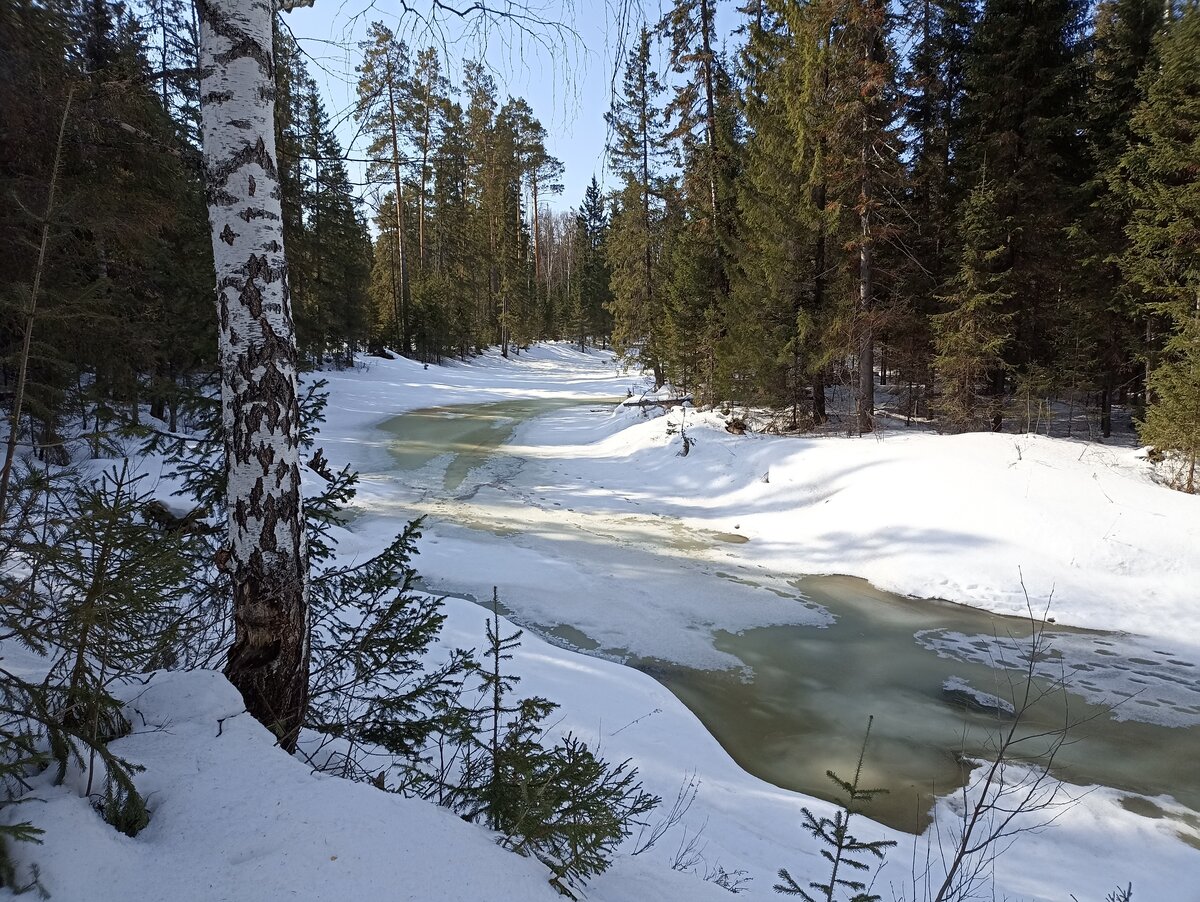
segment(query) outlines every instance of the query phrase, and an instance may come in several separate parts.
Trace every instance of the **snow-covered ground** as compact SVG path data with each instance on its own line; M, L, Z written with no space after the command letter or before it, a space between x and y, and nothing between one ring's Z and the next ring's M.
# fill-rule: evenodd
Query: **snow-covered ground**
M1026 613L1025 587L1039 611L1052 593L1051 613L1058 622L1193 643L1200 639L1200 605L1193 604L1200 581L1200 498L1166 490L1154 481L1153 468L1137 449L1034 435L973 433L949 437L894 428L866 438L737 436L725 432L721 413L675 410L664 418L647 418L625 408L606 415L575 407L540 417L518 430L511 453L539 459L542 484L533 487L539 509L568 501L581 518L592 512L677 518L692 527L745 537L747 544L722 544L719 550L773 572L851 574L898 594L941 598L1020 617ZM508 362L493 354L472 363L425 369L410 361L369 360L367 372L323 374L330 384L330 407L321 438L334 459L345 457L367 474L387 468L386 446L392 437L369 428L390 416L416 408L528 398L613 398L642 382L599 353L580 354L564 346L540 346ZM363 490L363 509L387 504L387 480L381 494L368 476ZM687 457L681 457L680 421L694 443Z
M733 436L717 414L677 411L656 420L595 405L560 409L517 426L508 457L488 464L449 494L440 481L447 459L438 456L418 472L395 474L381 422L406 410L531 398L619 399L638 381L605 355L545 345L506 362L496 355L443 367L370 359L365 370L328 374L330 402L320 441L334 463L350 462L365 475L345 554L368 554L414 510L431 516L416 564L431 584L485 591L495 583L517 620L549 627L566 623L601 647L715 667L732 663L712 645L713 632L776 623L817 623L828 614L771 590L804 573L852 573L899 593L947 598L1005 613L1025 612L1021 578L1039 607L1053 589L1052 617L1075 625L1135 632L1184 668L1199 665L1200 500L1161 488L1135 450L1044 437L1003 435L936 436L896 430L865 439ZM541 865L497 849L488 833L429 805L310 772L272 747L268 733L245 716L232 689L217 674L160 674L128 691L136 729L115 751L147 768L138 781L149 794L152 824L132 840L106 827L71 787L36 786L37 802L17 811L47 830L44 846L19 849L58 900L226 900L257 894L280 899L554 899ZM528 633L513 665L524 693L544 695L562 704L560 728L597 743L607 759L633 758L648 788L669 800L692 774L701 787L682 824L645 856L624 856L588 889L592 900L696 900L728 898L703 872L745 870L747 897L768 898L779 867L804 880L826 876L814 841L799 830L801 806L828 815L829 805L764 783L739 769L689 710L657 682L634 669L551 645ZM1023 837L996 862L996 898L1095 902L1130 880L1138 901L1199 902L1200 818L1167 797L1150 799L1104 788L1067 789L1081 797L1046 830ZM875 889L886 898L912 898L913 861L924 861L929 835L913 838L861 820L859 838L898 840ZM450 598L445 642L478 645L486 614L470 602ZM670 868L676 850L698 832L704 857L683 874ZM939 811L949 824L954 801L942 800ZM680 425L694 444L683 458Z

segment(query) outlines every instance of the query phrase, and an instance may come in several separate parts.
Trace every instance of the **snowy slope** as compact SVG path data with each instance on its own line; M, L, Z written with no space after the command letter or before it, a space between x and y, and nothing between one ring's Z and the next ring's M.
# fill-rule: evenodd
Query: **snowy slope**
M630 497L645 507L708 529L739 533L750 541L737 549L744 558L784 573L845 573L863 577L883 589L916 596L943 598L1011 615L1027 612L1021 575L1038 611L1053 592L1052 614L1060 622L1173 639L1200 638L1200 605L1193 604L1200 581L1200 497L1171 491L1153 482L1150 465L1135 450L1043 436L980 433L951 436L893 431L866 438L735 436L725 432L720 414L686 412L686 430L694 443L687 457L678 456L682 439L668 434L665 420L625 420L621 430L599 441L561 444L546 453L565 476L583 476L579 502L593 508L623 509ZM562 442L564 433L551 416L530 424L519 438L526 446ZM678 408L665 419L677 425L684 413Z
M749 538L745 544L721 546L720 555L773 572L857 574L894 591L947 598L1007 612L1025 610L1019 575L1037 600L1054 589L1053 615L1061 622L1141 632L1200 664L1200 607L1193 603L1200 580L1200 501L1160 488L1135 451L1057 439L1007 435L934 436L896 431L865 439L731 436L716 414L686 413L691 452L679 458L678 410L667 419L574 410L546 415L519 428L513 444L539 464L536 483L514 487L530 518L551 516L557 504L595 515L632 512ZM37 863L53 899L73 902L274 899L526 900L556 898L541 864L498 849L489 833L432 806L320 775L273 748L268 733L243 714L236 694L218 674L159 674L126 692L135 732L115 745L118 753L147 768L137 779L150 798L152 825L132 840L106 827L73 787L34 786L32 802L13 811L46 829L45 845L18 849L22 861ZM552 646L528 634L514 664L524 693L545 695L563 704L557 730L573 730L611 759L633 758L648 788L670 800L690 774L701 786L685 821L654 850L634 859L625 852L587 894L600 902L727 899L727 893L700 877L718 866L748 872L747 898L771 898L775 871L783 865L804 880L824 876L815 844L798 830L801 806L825 815L830 806L761 782L740 770L691 713L657 682L634 670ZM1117 885L1133 881L1138 902L1200 902L1200 821L1167 797L1150 800L1096 787L1044 832L1023 838L997 864L997 897L1045 902L1098 902ZM388 466L387 438L373 426L396 413L428 406L534 397L621 398L640 381L600 353L580 354L562 345L539 348L506 362L493 353L471 363L425 368L410 361L370 360L365 370L331 374L328 420L319 439L331 460L372 471ZM580 591L565 566L515 549L512 562L463 560L464 548L443 536L416 561L419 569L496 567L495 579L551 580L560 595ZM900 843L876 887L887 898L906 894L914 853L923 858L930 837L907 837L862 820L856 830L862 838L894 838ZM475 645L483 634L483 610L450 598L445 642ZM347 538L347 555L377 548L391 524L381 515ZM700 831L703 858L685 874L670 869L677 847ZM668 628L644 619L627 625L630 631Z
M1171 491L1154 482L1152 467L1135 448L1044 436L982 433L942 436L897 427L865 438L737 436L724 432L722 415L675 409L667 417L646 418L637 410L620 409L610 415L566 410L542 416L517 430L513 453L535 457L543 464L537 498L524 499L540 506L673 517L698 528L741 535L751 541L735 548L741 561L791 575L837 573L864 577L883 589L916 596L941 598L1008 614L1026 614L1024 586L1039 612L1052 594L1051 615L1064 624L1134 632L1183 647L1200 640L1200 605L1193 604L1200 581L1200 497ZM614 398L645 389L645 381L619 368L609 354L544 344L507 361L494 352L469 363L426 368L412 361L368 359L366 371L325 374L331 399L320 441L334 460L347 460L365 473L387 468L389 437L371 427L399 413L424 407L538 397ZM693 450L683 458L678 427L683 417Z
M115 832L70 788L38 785L19 814L47 830L44 845L17 847L22 860L39 864L44 885L58 902L234 902L255 893L269 899L515 902L557 898L541 865L498 848L488 832L428 803L402 799L369 786L309 773L307 766L274 748L269 733L245 714L234 690L218 673L160 673L124 689L135 734L113 744L118 753L147 768L137 781L150 800L152 824L132 840ZM524 692L548 695L564 705L556 729L575 731L612 759L633 758L648 788L670 800L689 776L700 782L698 798L681 823L647 854L630 858L628 844L612 869L591 883L586 897L594 902L709 902L730 896L701 876L718 866L746 871L745 898L768 899L779 866L810 880L824 875L816 846L799 828L801 806L827 816L829 805L771 786L740 771L688 710L651 678L625 667L569 652L527 635L513 663ZM1179 841L1176 817L1143 818L1121 807L1121 792L1074 790L1082 799L1045 832L1024 838L996 863L999 896L1041 902L1064 902L1072 892L1083 902L1099 902L1118 882L1133 880L1140 898L1162 902L1198 902L1200 851ZM861 838L899 841L876 885L902 894L910 883L912 854L924 856L927 837L904 836L859 818L854 829ZM482 633L487 613L470 603L450 599L445 643L471 643ZM678 847L697 834L704 859L684 874L669 867ZM1168 799L1154 802L1168 814L1179 810Z

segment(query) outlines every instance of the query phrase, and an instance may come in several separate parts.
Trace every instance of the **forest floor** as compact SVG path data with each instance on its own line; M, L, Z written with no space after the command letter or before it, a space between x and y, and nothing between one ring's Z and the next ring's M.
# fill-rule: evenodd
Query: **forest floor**
M341 548L347 558L370 553L416 512L429 517L416 566L431 587L484 596L496 584L518 624L571 626L602 649L705 666L728 666L711 642L714 631L813 618L813 611L769 591L727 582L708 592L696 581L673 584L673 565L778 574L848 573L900 594L936 597L1021 616L1026 595L1061 623L1123 632L1124 653L1166 652L1182 674L1200 664L1200 500L1164 489L1135 447L1033 435L993 434L939 436L897 427L867 438L731 435L721 413L677 409L656 418L601 403L642 387L609 357L553 344L504 360L493 352L469 363L437 367L368 358L360 369L326 374L331 400L319 440L334 465L349 463L364 475ZM37 785L17 814L46 829L44 845L18 848L56 900L234 900L255 894L274 899L534 900L558 898L542 865L498 849L489 833L433 806L322 775L278 751L219 674L164 673L124 689L135 730L113 748L145 769L138 779L153 812L150 826L132 840L107 828L74 786ZM713 878L734 873L746 898L772 898L776 871L783 866L804 882L827 876L818 848L800 828L802 806L829 816L831 805L766 783L740 769L694 715L662 685L636 669L544 641L528 631L512 663L523 694L541 694L559 703L554 730L575 732L612 760L632 759L647 787L670 802L690 779L700 785L693 805L656 848L633 858L628 845L586 894L597 902L728 899ZM1075 801L1045 829L1022 837L994 862L995 897L1034 902L1101 902L1112 889L1132 881L1137 902L1200 902L1200 816L1167 796L1148 797L1104 787L1067 787ZM397 473L385 421L409 410L532 398L580 401L516 424L505 452L453 487L445 482L447 457L433 452L427 465ZM914 838L863 819L852 830L862 838L898 841L874 887L886 900L925 898L912 878L941 840L932 830ZM464 598L450 597L441 648L481 644L487 612ZM1180 729L1193 728L1200 714L1187 686L1171 710ZM937 803L943 829L954 820L954 798Z

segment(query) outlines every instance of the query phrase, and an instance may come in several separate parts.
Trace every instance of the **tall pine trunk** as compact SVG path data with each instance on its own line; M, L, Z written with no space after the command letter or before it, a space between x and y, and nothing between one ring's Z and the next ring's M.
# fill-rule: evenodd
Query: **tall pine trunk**
M309 651L307 593L307 552L302 510L296 350L284 247L274 124L275 70L272 40L274 8L264 0L197 0L200 25L201 101L205 180L215 266L227 487L229 543L220 558L233 583L235 638L225 673L242 694L249 712L274 732L283 748L293 751L308 701Z
M408 317L407 309L409 292L403 192L403 185L400 167L400 149L392 65L389 57L386 71L392 151L392 164L395 187L395 212L397 228L397 246L399 254L400 280L400 335L401 343L400 354L408 357L410 346L407 321Z

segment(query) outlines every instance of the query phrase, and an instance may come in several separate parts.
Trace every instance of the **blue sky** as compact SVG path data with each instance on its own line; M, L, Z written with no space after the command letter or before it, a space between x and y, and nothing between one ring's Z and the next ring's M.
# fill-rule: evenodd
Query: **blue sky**
M509 94L526 98L550 135L550 151L565 163L564 193L552 203L559 209L578 205L593 174L604 183L605 113L609 107L614 66L621 37L615 17L622 0L534 2L527 5L547 20L562 20L574 34L556 34L539 27L540 41L509 27L495 27L488 34L466 33L459 24L445 21L447 63L452 82L458 83L462 60L479 54L481 49L496 78L501 101ZM381 0L317 0L312 8L294 10L285 20L300 41L310 72L321 88L343 144L350 144L357 131L350 113L355 99L357 45L371 21L381 20L414 46L431 43L422 37L420 24L413 15L397 20L400 4ZM659 12L657 0L645 2L646 14L656 18Z
M564 193L550 203L560 209L577 206L593 173L605 188L604 153L606 130L604 115L610 105L615 65L623 57L643 13L653 24L661 17L666 0L495 0L495 8L521 7L546 21L563 22L567 29L558 33L545 27L534 27L534 38L513 27L497 26L482 35L477 27L468 30L447 18L442 24L446 58L452 83L459 81L462 60L483 54L497 81L501 101L508 95L525 97L550 135L550 151L565 163ZM314 7L298 9L285 17L308 57L308 69L323 91L329 113L338 125L338 134L344 145L353 144L357 128L350 114L355 98L357 47L371 21L382 21L414 47L431 43L416 13L399 18L401 4L395 0L315 0ZM410 0L409 5L419 12L428 12L428 0ZM730 17L731 3L718 1L722 22ZM352 166L352 173L361 181L361 166ZM626 31L620 29L621 11L625 11Z

